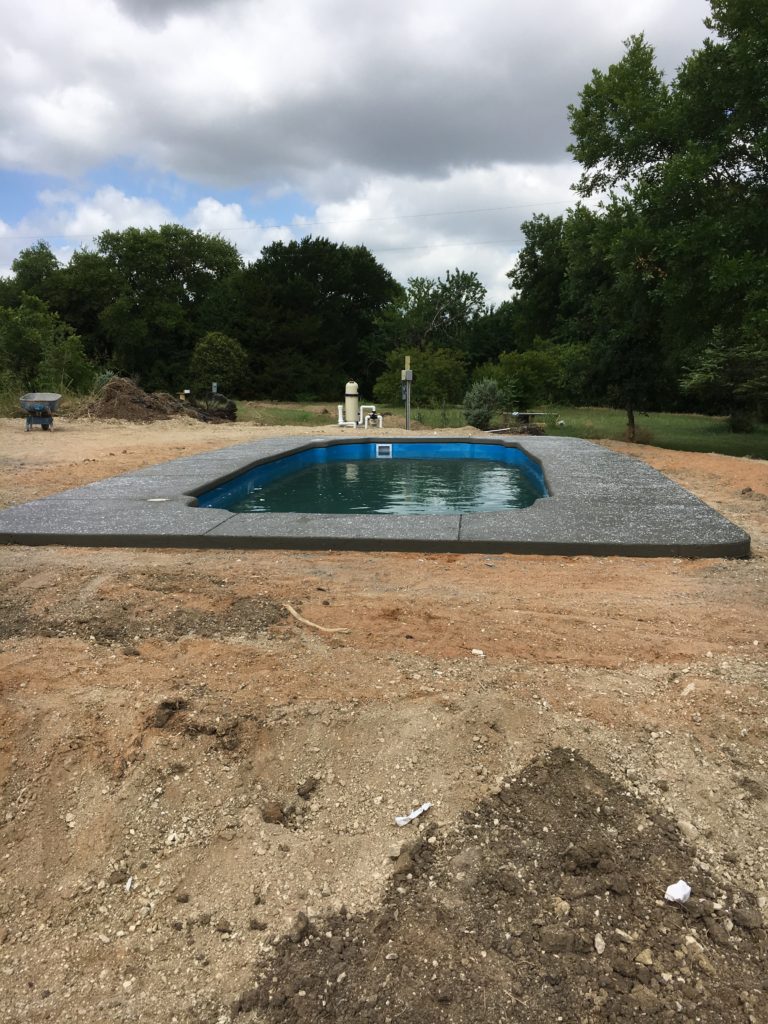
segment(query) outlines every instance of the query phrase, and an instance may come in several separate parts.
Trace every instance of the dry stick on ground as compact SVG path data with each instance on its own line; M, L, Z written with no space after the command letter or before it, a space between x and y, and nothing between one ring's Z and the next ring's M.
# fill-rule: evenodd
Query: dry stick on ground
M326 633L349 633L351 629L343 627L325 627L310 621L303 617L288 603L284 603L283 606L296 620L303 624Z

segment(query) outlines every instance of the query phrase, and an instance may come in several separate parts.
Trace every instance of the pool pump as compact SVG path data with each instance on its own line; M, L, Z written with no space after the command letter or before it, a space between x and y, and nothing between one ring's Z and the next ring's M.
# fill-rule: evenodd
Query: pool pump
M374 405L359 405L359 388L357 382L349 380L345 386L345 399L344 404L338 404L338 425L342 427L361 427L365 429L383 426L383 418L376 410Z

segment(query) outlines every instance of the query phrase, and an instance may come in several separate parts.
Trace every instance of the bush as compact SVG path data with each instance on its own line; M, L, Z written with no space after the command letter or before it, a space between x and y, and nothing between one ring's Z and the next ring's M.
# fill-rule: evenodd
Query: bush
M193 351L190 362L190 371L193 387L200 394L210 392L212 383L216 382L220 391L226 394L241 395L248 368L248 356L243 347L235 340L220 332L209 332L197 343Z
M752 412L745 410L737 410L732 412L729 418L729 426L731 431L735 433L753 433L756 428L756 417Z
M110 369L104 369L96 373L91 388L92 392L95 394L102 390L109 382L119 376L116 372Z
M20 413L19 399L27 390L20 376L9 370L0 370L0 416L10 416Z
M475 371L474 378L492 377L511 394L506 400L506 408L532 409L540 404L581 402L589 363L586 347L578 344L556 344L537 338L529 348L523 351L506 352L501 354L496 362L485 363Z
M86 394L91 390L96 373L96 369L86 356L82 340L67 324L61 323L51 338L44 342L42 356L37 373L40 390L49 390L55 392L69 391L78 394Z
M464 415L468 424L482 430L487 430L495 413L501 409L504 399L504 394L497 381L492 378L484 378L475 382L464 396Z

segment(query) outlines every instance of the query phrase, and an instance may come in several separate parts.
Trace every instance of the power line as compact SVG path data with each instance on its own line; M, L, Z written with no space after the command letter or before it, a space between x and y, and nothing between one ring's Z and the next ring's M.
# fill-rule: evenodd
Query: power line
M557 205L561 205L567 200L554 200L538 203L525 203L483 208L473 208L461 210L427 212L354 219L356 220L308 221L300 224L266 225L262 227L283 228L301 228L311 226L329 226L341 224L348 224L371 223L412 219L419 218L453 216L504 211L518 209L528 209L532 207ZM247 227L231 230L251 230Z
M501 246L506 245L515 245L519 243L520 239L510 240L493 240L473 242L438 243L433 245L407 246L388 248L382 248L375 246L370 247L376 253L388 252L409 251L428 249L428 250L458 247L482 246L487 245Z
M284 230L299 231L309 227L327 227L388 222L422 218L458 216L507 211L518 209L530 209L545 206L561 206L570 200L557 200L506 205L493 207L443 211L426 212L375 217L359 218L352 220L309 221L299 223L273 224L255 223L243 226L217 229L221 234L254 231ZM42 238L83 240L94 238L93 233L70 234L46 231L33 234L0 234L0 241L10 240L19 241ZM404 247L402 248L437 248L441 245L430 246ZM491 242L465 244L497 244Z

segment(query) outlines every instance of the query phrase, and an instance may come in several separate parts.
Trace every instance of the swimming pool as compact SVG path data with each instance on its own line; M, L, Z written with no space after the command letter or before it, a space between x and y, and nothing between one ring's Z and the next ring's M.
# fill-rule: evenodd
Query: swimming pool
M410 444L472 444L480 452L491 445L525 453L541 470L548 494L527 507L481 512L413 515L290 513L241 514L214 507L200 507L200 497L256 467L309 450L369 442L399 444L405 435L329 435L310 437L282 436L255 438L227 448L177 458L0 511L0 543L239 549L251 548L328 549L366 551L459 552L652 557L749 557L750 536L690 493L639 460L580 439L565 437L492 438L487 436L406 435Z
M499 444L407 442L330 443L266 462L197 497L198 507L223 508L236 513L303 513L323 515L424 515L461 514L526 508L548 493L540 465L521 450Z

